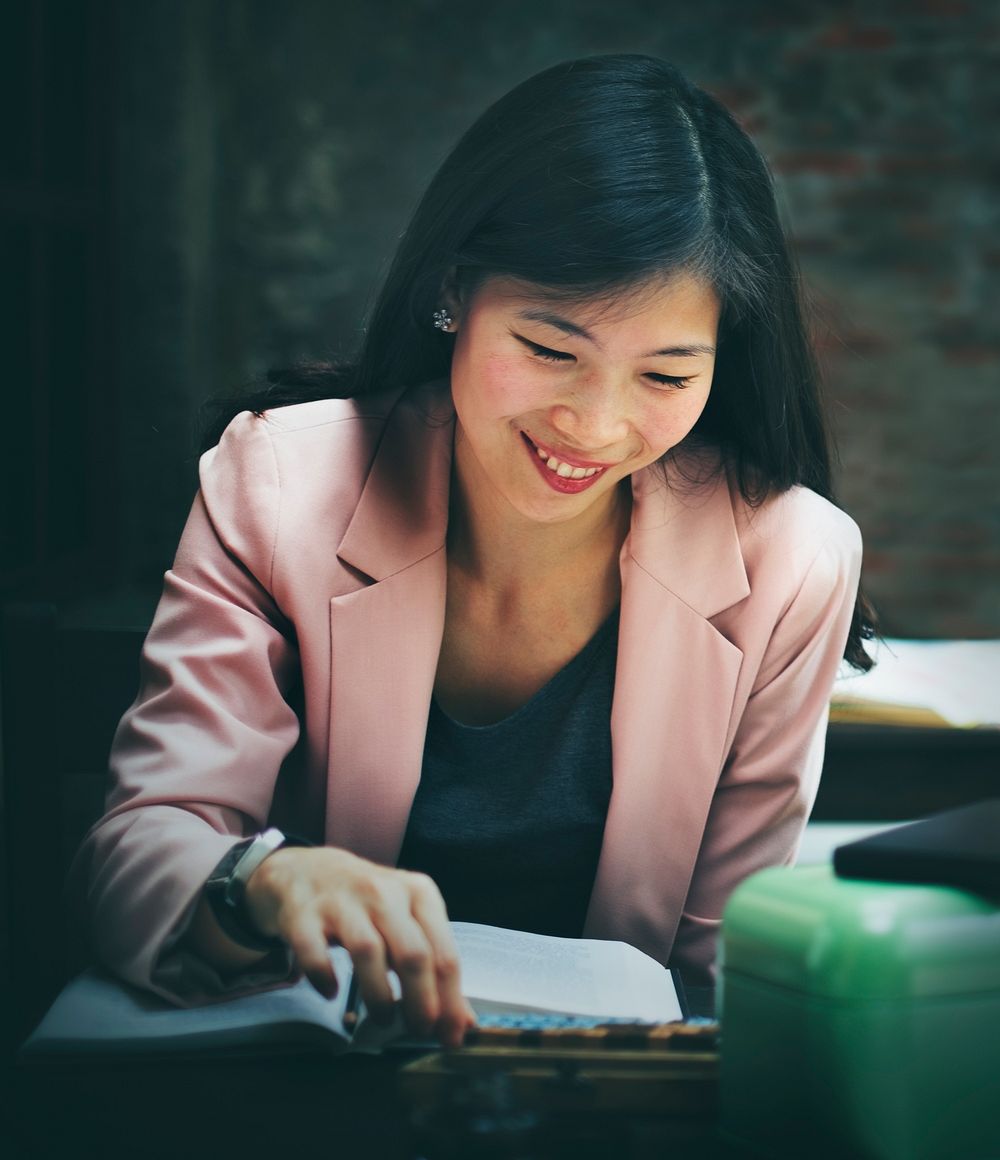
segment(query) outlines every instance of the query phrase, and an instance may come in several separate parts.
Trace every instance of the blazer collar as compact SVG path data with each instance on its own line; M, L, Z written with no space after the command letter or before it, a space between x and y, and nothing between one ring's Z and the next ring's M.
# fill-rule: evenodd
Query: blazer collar
M708 619L750 595L727 473L715 453L690 451L673 456L665 472L657 465L633 475L633 510L630 534L622 551L694 611Z
M444 546L447 529L455 414L446 383L439 381L406 391L399 397L388 416L362 494L339 547L338 556L346 564L378 582L416 563Z
M366 483L337 553L341 561L378 582L413 565L444 546L447 530L455 414L445 381L433 382L401 394L388 416ZM744 599L751 592L743 562L727 476L710 454L688 453L674 458L664 474L657 466L634 474L632 526L622 552L705 619Z

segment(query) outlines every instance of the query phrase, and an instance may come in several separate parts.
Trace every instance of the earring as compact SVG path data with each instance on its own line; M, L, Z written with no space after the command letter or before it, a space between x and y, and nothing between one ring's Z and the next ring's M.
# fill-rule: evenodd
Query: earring
M446 309L439 309L433 313L433 325L441 331L449 331L453 324L453 320Z

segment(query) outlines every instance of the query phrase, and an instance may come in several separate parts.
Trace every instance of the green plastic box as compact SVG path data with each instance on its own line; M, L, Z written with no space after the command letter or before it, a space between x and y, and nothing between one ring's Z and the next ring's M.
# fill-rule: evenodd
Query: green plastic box
M750 877L732 894L723 916L719 1010L722 1025L720 1090L722 1131L760 1155L804 1158L853 1157L866 1160L1000 1160L1000 902L950 887L838 879L830 866L767 869Z

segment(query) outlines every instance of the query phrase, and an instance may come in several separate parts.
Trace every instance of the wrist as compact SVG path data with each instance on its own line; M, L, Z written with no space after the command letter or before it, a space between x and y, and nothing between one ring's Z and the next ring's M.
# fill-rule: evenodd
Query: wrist
M246 890L250 879L265 862L284 847L312 845L304 839L288 836L273 827L265 831L235 843L217 865L205 883L204 895L221 930L234 942L240 946L255 951L270 951L281 947L285 944L275 933L262 930L247 906Z
M278 932L278 915L280 903L287 890L288 867L300 854L301 850L294 847L283 846L272 853L257 867L247 881L242 903L243 911L254 929L267 937L275 937Z

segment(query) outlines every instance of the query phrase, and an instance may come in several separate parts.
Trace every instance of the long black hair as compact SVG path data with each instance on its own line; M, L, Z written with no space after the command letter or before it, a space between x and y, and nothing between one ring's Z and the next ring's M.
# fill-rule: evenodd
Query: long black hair
M267 385L239 399L218 400L207 442L213 442L236 409L265 409L321 397L350 397L443 377L449 372L453 339L430 324L446 283L464 300L489 276L511 276L558 300L603 301L676 271L694 274L712 284L722 304L714 379L708 402L690 437L719 444L743 496L751 505L799 483L832 500L830 443L820 398L818 372L803 318L800 281L777 210L771 174L758 149L723 105L663 60L630 54L597 56L559 64L520 84L485 112L468 130L433 178L406 231L376 301L356 359L339 363L312 363L269 372ZM858 669L872 666L861 642L874 634L874 613L860 594L844 657Z

